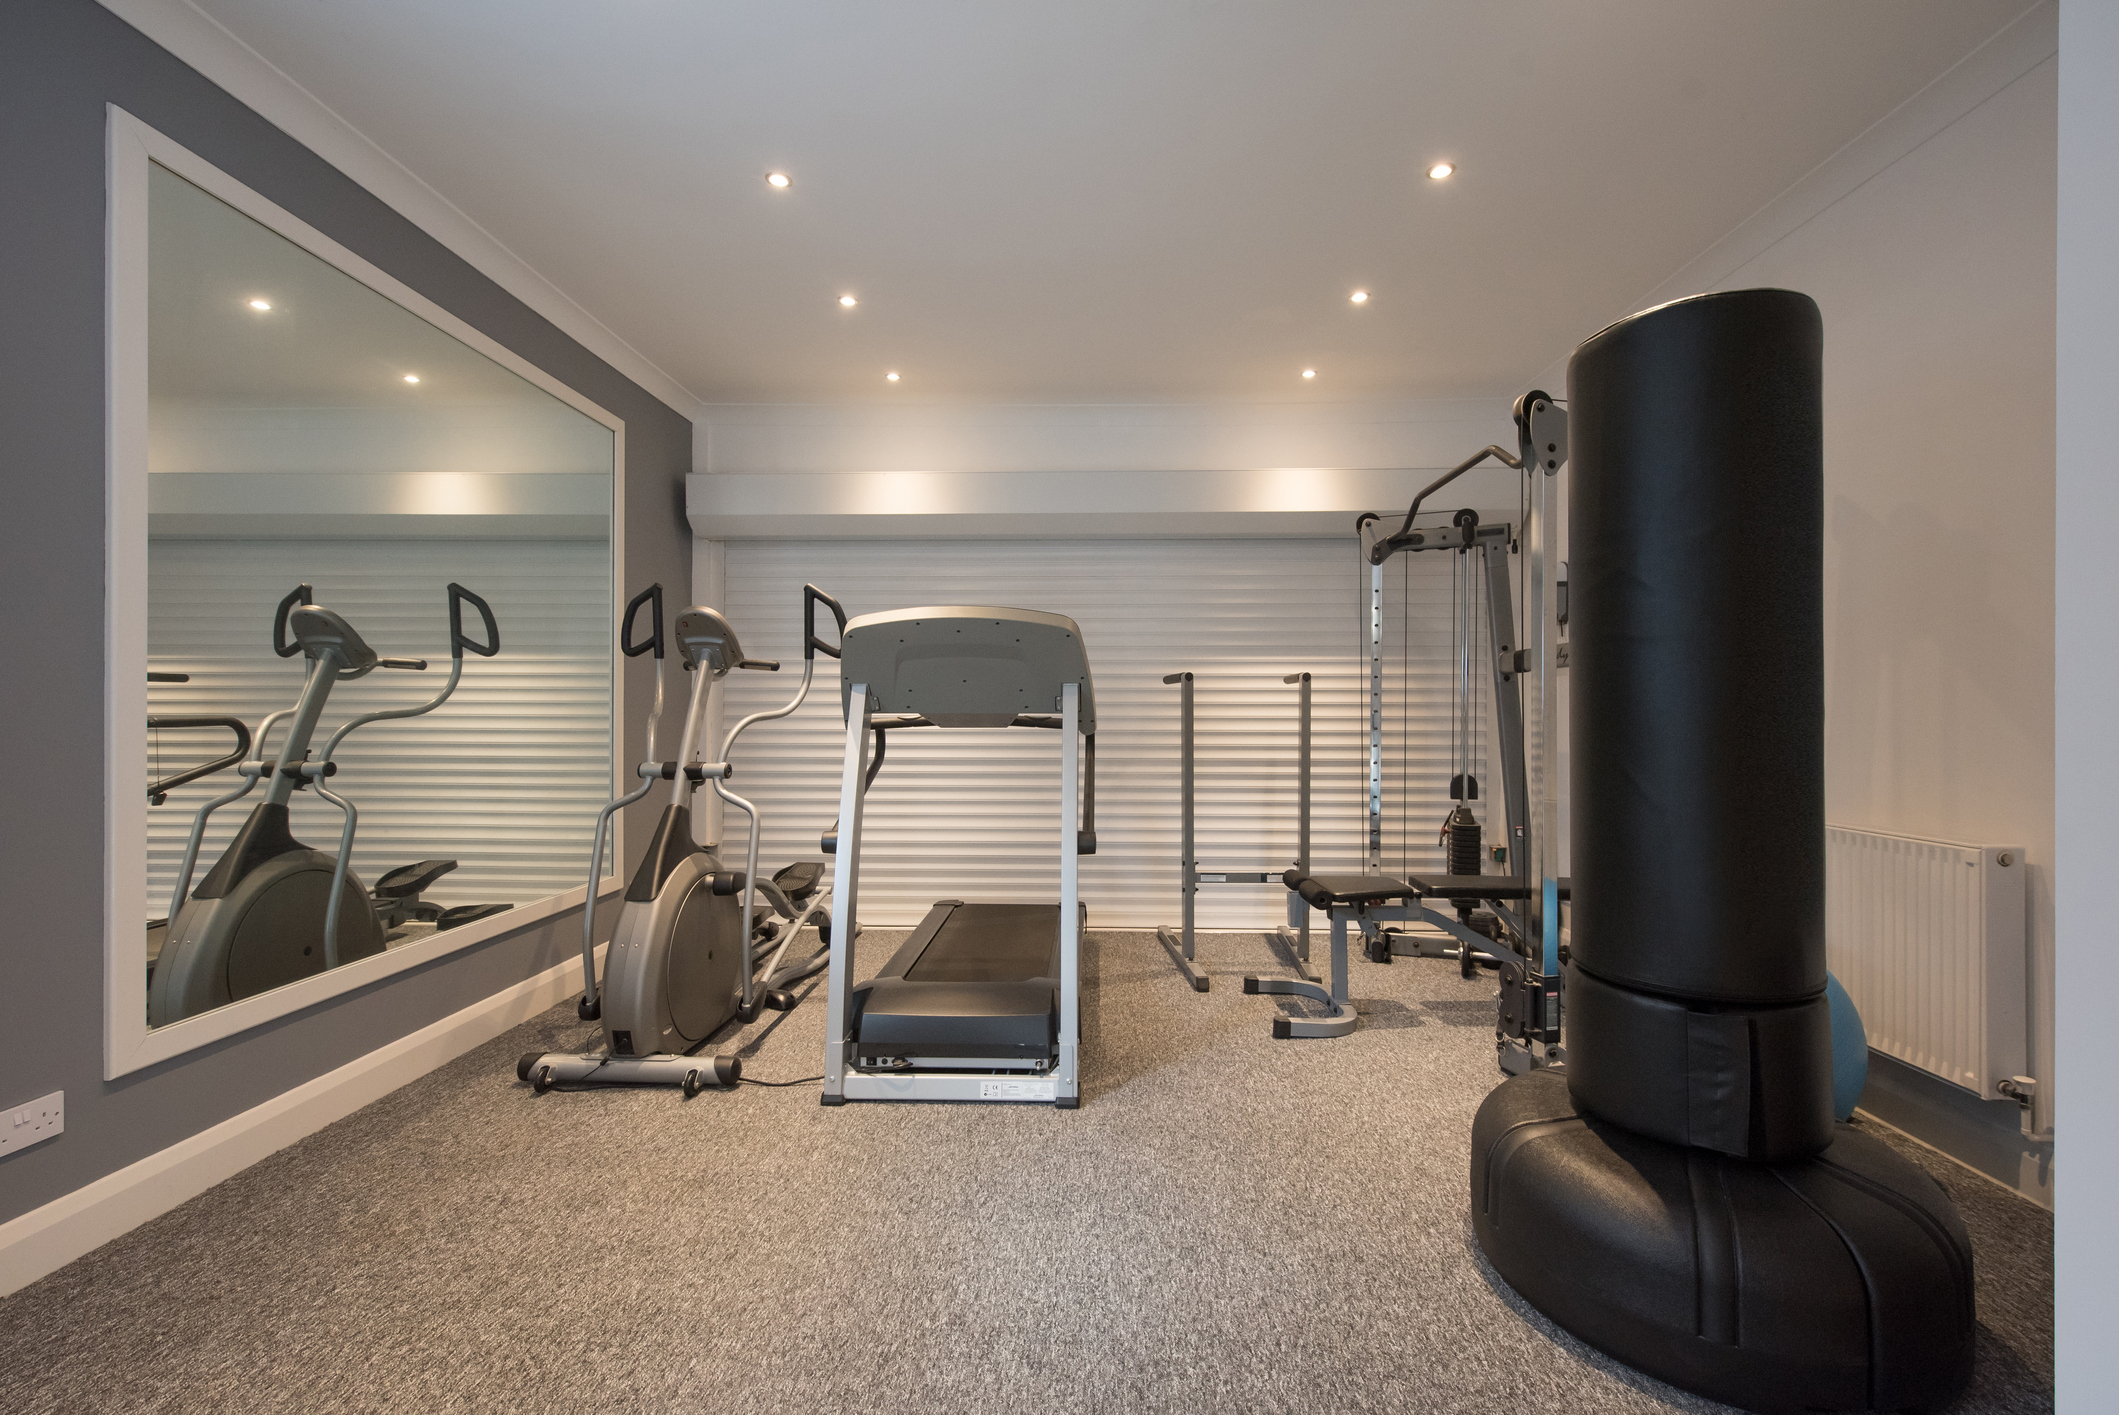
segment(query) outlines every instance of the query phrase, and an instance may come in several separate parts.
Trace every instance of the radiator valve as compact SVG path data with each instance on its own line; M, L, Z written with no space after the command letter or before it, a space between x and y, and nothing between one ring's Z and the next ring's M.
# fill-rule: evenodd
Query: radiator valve
M2022 1133L2028 1138L2036 1138L2035 1101L2038 1084L2036 1078L2023 1075L2014 1075L2003 1079L1996 1083L1996 1089L2001 1096L2015 1101L2020 1108Z

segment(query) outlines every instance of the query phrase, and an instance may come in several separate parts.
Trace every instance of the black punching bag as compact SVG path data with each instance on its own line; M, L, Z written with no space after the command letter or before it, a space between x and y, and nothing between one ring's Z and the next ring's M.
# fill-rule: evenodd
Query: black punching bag
M1870 1134L1831 1122L1829 1009L1824 997L1821 318L1810 298L1783 290L1747 290L1695 297L1634 315L1584 342L1570 365L1570 660L1573 841L1570 964L1565 985L1566 1065L1505 1080L1482 1104L1473 1131L1470 1185L1476 1239L1500 1276L1539 1310L1592 1345L1672 1384L1756 1411L1937 1410L1969 1380L1974 1334L1971 1250L1962 1222L1935 1181Z
M1613 325L1579 347L1569 366L1573 886L1568 1031L1570 1085L1585 1108L1645 1135L1753 1159L1791 1158L1824 1148L1832 1127L1830 1031L1824 938L1822 321L1814 301L1793 291L1748 290L1678 301Z

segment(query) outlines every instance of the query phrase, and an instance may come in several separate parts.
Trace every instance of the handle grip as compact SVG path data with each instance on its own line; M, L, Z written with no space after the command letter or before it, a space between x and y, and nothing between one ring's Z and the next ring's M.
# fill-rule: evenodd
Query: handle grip
M656 582L633 598L627 605L621 629L621 648L626 657L635 657L652 649L655 658L661 661L665 656L663 597L662 586ZM639 608L652 602L652 632L651 637L636 644L632 640L634 622Z
M155 783L148 788L148 798L151 805L162 805L170 791L240 763L248 753L252 743L252 733L241 719L231 716L149 716L146 723L150 729L185 729L222 728L232 731L237 740L232 751L209 762Z
M847 619L842 605L833 597L811 584L804 584L804 614L805 658L811 658L820 651L835 659L840 659ZM837 624L840 640L840 646L827 645L815 635L815 607L820 601L831 611Z
M494 656L500 647L496 621L488 604L483 598L452 581L448 586L449 600L449 614L452 654L459 658L464 650L486 657ZM482 645L463 634L461 606L466 602L471 604L478 610L484 624L487 641Z
M288 658L303 651L299 642L289 642L286 636L287 625L291 610L300 605L313 602L314 591L311 585L305 583L300 585L281 600L276 608L273 629L273 650L279 657Z

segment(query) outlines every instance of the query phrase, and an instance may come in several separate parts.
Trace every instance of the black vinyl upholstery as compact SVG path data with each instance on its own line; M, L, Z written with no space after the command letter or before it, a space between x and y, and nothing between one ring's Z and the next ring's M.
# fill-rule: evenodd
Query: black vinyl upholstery
M1563 1066L1511 1077L1483 1101L1473 1127L1470 1190L1477 1242L1503 1280L1555 1322L1620 1360L1691 1391L1761 1412L1942 1410L1968 1383L1975 1349L1973 1258L1964 1224L1935 1180L1873 1136L1831 1122L1831 1031L1825 966L1822 318L1814 300L1790 290L1723 291L1658 306L1605 329L1578 348L1569 369L1572 866L1584 886L1574 902Z
M1521 876L1491 875L1422 875L1403 879L1375 874L1304 875L1292 869L1283 874L1283 883L1316 909L1327 910L1335 906L1344 907L1427 898L1451 900L1516 900L1529 898L1532 890ZM1564 900L1571 898L1571 879L1559 880L1560 897Z
M1832 1127L1821 1152L1782 1164L1760 1164L1646 1138L1598 1118L1579 1105L1561 1074L1541 1069L1503 1082L1483 1103L1473 1130L1470 1184L1476 1238L1500 1275L1539 1310L1585 1341L1660 1379L1748 1410L1787 1415L1811 1411L1934 1411L1946 1405L1969 1378L1975 1331L1972 1256L1967 1230L1938 1184L1879 1140L1845 1125Z
M1597 1115L1650 1138L1756 1160L1777 1161L1813 1154L1832 1142L1832 1043L1829 1005L1823 996L1798 1004L1710 1007L1616 987L1583 968L1577 958L1567 970L1568 1076L1576 1098Z

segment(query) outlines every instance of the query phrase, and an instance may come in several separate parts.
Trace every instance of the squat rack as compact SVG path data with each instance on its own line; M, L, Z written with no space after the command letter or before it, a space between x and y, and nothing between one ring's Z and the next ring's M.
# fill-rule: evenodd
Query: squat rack
M1283 684L1299 685L1298 780L1298 856L1287 874L1267 870L1201 871L1195 848L1195 784L1194 673L1183 672L1164 676L1163 684L1180 686L1180 751L1181 849L1179 867L1181 922L1178 929L1160 925L1156 933L1172 960L1196 992L1208 992L1210 979L1197 965L1195 927L1196 894L1200 885L1246 885L1279 884L1309 874L1311 850L1312 675L1307 671L1283 676ZM1310 966L1310 907L1292 888L1288 889L1287 922L1267 935L1289 955L1301 976L1315 983L1322 980Z

